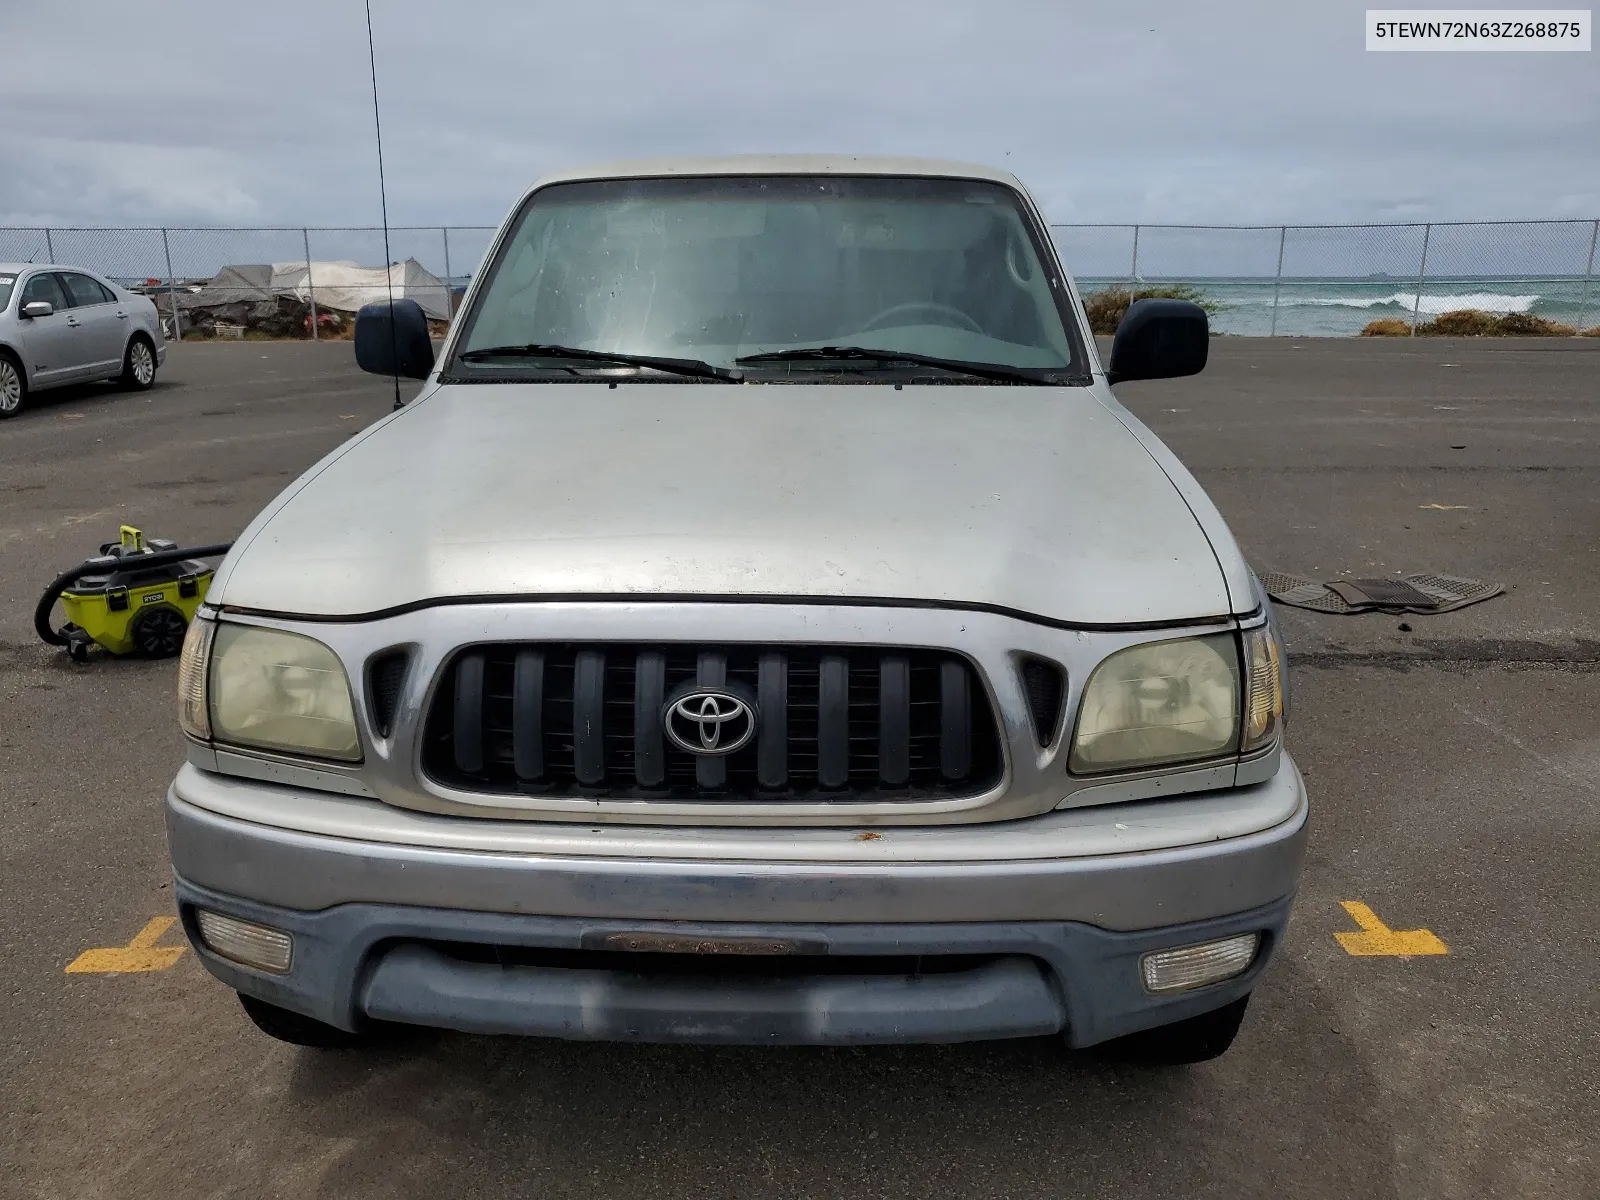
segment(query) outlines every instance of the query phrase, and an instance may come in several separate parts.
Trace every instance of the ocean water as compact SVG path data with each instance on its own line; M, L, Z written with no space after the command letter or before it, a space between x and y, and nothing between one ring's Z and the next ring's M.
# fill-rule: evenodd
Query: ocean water
M1586 285L1583 276L1429 278L1423 284L1419 301L1416 281L1387 277L1284 278L1276 289L1276 333L1281 336L1355 336L1370 321L1388 319L1410 320L1415 306L1419 322L1456 309L1477 309L1497 313L1528 313L1585 329L1600 324L1600 276ZM1206 300L1220 307L1211 319L1212 328L1219 333L1261 337L1273 331L1274 279L1251 277L1202 277L1182 279L1144 279L1145 285L1184 283L1200 291ZM1110 286L1127 286L1127 280L1080 278L1079 287L1086 295Z

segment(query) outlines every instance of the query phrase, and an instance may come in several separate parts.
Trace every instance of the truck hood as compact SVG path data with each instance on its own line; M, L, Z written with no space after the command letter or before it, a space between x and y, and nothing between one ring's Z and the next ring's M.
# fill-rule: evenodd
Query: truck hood
M354 617L453 598L614 596L810 598L948 603L1017 611L1068 625L1131 625L1218 616L1236 610L1243 562L1214 509L1170 453L1099 388L932 386L540 383L442 386L348 442L295 482L252 523L218 574L211 599L229 606L285 614Z

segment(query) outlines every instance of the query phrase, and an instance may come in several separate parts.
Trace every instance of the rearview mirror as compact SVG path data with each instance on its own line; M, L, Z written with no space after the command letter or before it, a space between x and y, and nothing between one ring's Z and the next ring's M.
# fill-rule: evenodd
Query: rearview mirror
M1106 377L1109 384L1127 380L1174 378L1200 373L1206 365L1209 346L1209 327L1206 312L1199 305L1183 300L1147 298L1131 303L1116 332Z
M53 314L54 310L53 305L47 301L32 301L21 306L20 316L30 319L47 317Z
M355 321L354 344L357 363L363 370L379 375L426 379L433 368L434 353L425 314L417 302L408 298L370 304L360 309Z

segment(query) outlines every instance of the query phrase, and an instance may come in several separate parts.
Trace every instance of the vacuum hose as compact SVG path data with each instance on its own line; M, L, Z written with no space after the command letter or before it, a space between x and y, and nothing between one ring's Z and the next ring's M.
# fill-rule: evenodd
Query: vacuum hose
M83 576L100 572L109 572L124 568L146 569L194 558L207 558L226 554L232 546L232 542L189 548L167 550L125 558L114 555L101 555L87 560L57 577L42 594L34 615L34 627L40 638L49 645L68 646L67 636L51 627L50 618L53 607L63 591Z

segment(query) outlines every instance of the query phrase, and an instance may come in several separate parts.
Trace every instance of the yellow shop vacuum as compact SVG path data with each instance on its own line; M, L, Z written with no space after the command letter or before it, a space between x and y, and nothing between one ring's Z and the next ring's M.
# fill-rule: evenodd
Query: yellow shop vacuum
M57 577L42 595L35 612L35 630L46 643L65 647L75 661L84 661L92 643L113 654L161 658L179 653L188 625L205 597L215 569L203 561L227 553L231 542L180 549L174 541L145 537L139 529L122 525L119 541L102 545L99 554ZM51 627L52 609L59 598L68 622L59 629Z

